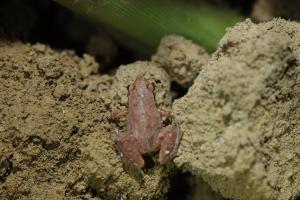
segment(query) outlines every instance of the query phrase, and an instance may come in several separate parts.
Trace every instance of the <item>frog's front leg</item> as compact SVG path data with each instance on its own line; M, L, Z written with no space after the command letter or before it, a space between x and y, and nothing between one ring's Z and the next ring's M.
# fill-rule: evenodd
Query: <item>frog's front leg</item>
M179 147L180 142L182 135L180 131L179 127L176 123L176 126L172 125L168 125L168 126L162 128L158 136L157 143L158 146L160 146L159 158L159 162L162 164L164 164L171 160L175 157Z
M168 111L162 108L158 108L158 112L163 116L169 118L171 114L170 111Z
M133 167L141 169L144 165L144 160L141 153L141 149L142 149L141 145L135 137L132 136L134 135L125 134L123 133L122 135L121 133L115 141L117 148L120 154L122 160L126 168L127 167Z
M112 112L112 114L111 114L113 118L117 118L118 119L122 117L126 114L127 114L128 110L129 109L125 108L119 111Z

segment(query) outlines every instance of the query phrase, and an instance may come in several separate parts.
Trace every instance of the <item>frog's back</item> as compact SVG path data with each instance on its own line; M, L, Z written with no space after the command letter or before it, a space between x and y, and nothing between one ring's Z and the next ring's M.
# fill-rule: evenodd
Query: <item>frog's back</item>
M154 145L160 129L162 125L161 118L160 114L155 104L154 95L152 90L142 86L137 87L139 88L134 88L130 91L128 102L129 102L128 109L128 129L129 133L134 135L134 136L139 142L142 145L145 152L150 152L154 150Z

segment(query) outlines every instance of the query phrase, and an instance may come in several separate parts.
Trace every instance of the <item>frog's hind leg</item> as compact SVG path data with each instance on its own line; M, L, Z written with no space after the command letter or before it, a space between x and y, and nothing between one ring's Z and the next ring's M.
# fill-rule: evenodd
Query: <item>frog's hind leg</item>
M126 168L136 168L140 169L143 168L144 164L144 160L141 153L141 149L142 149L140 144L137 140L136 138L131 135L127 134L120 134L118 138L115 140L116 146L120 154L122 160Z
M159 162L162 164L164 164L171 160L175 157L179 147L180 142L182 135L179 129L179 127L177 124L176 126L172 125L167 125L169 126L164 127L159 134L157 142L160 147L159 158Z

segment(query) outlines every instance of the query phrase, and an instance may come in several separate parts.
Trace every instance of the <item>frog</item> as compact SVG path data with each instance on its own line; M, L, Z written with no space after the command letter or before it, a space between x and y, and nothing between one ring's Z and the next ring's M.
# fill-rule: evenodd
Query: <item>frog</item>
M169 118L171 113L162 108L158 108L155 101L154 88L151 82L142 76L138 76L130 85L128 91L128 107L122 111L113 113L115 118L120 118L126 114L127 114L127 130L118 134L115 140L115 144L122 160L125 165L136 168L141 169L146 165L142 155L150 155L156 153L159 149L158 161L162 166L172 160L176 156L180 143L182 135L178 123L165 126L163 124L163 117Z

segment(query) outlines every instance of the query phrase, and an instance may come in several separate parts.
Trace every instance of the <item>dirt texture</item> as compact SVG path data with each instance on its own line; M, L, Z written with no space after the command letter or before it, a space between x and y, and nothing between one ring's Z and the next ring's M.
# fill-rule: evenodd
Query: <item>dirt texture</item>
M251 14L254 19L260 21L267 21L271 20L275 17L281 17L285 19L291 20L295 20L299 21L300 19L299 9L300 5L300 1L296 0L283 0L285 1L279 0L257 0L253 6L252 14Z
M126 88L134 78L137 70L158 84L155 90L157 97L170 105L169 86L168 76L162 69L148 63L140 62L127 67L121 67L115 78L105 75L98 75L94 73L99 70L99 66L90 55L84 55L82 59L78 57L71 51L57 52L42 44L31 45L18 42L10 42L1 40L0 45L0 119L0 156L0 199L141 199L162 199L169 188L169 181L168 177L173 168L172 164L164 167L156 165L144 171L141 179L137 180L124 171L120 159L114 147L114 138L117 137L116 130L124 128L125 121L117 122L111 118L111 111L119 109L122 105L123 93L117 95L117 91L112 88L118 84L119 90L126 90ZM138 65L149 65L149 68L140 69ZM123 84L117 83L121 79ZM160 89L162 84L165 89Z
M169 35L162 38L162 39L155 55L153 55L151 60L156 63L162 67L167 71L171 78L173 80L183 87L187 87L191 86L194 80L197 76L201 70L203 65L209 60L209 56L205 49L192 42L191 40L188 40L181 36L175 35Z
M268 199L277 199L281 200L296 199L300 194L300 123L300 103L299 99L300 91L300 24L279 19L275 19L267 23L255 24L248 20L238 24L229 30L220 42L219 48L212 56L211 60L203 68L186 95L174 103L173 111L184 135L179 151L179 155L174 162L181 168L201 177L226 198L251 200Z
M93 130L87 124L93 122L93 115L98 116L103 109L100 96L94 101L90 100L94 97L84 92L88 86L80 80L84 78L79 71L78 64L81 60L71 52L56 53L43 44L27 45L16 42L0 41L0 65L1 93L0 100L1 132L0 136L1 140L0 151L1 158L0 171L0 189L1 199L58 199L65 195L66 199L70 195L90 197L82 181L79 162L80 152L78 146L79 138Z

